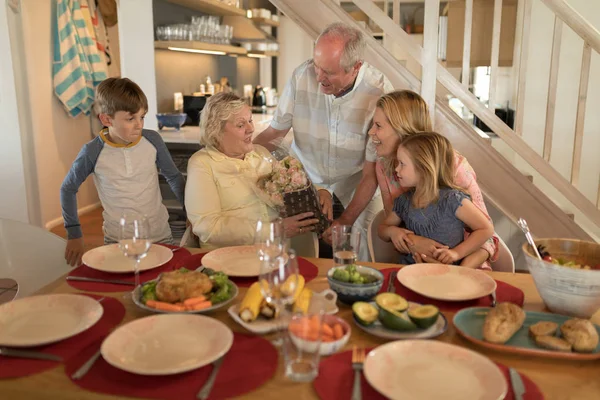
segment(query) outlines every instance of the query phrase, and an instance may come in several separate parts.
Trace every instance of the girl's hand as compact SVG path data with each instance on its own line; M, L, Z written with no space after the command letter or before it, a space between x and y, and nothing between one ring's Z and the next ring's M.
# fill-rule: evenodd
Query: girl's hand
M446 248L444 249L438 249L434 251L434 257L440 262L444 264L451 264L455 262L456 261L460 260L460 256L459 255L455 250Z
M323 189L319 189L318 192L320 205L321 205L323 213L329 221L333 221L333 200L332 196L329 191Z
M417 254L421 257L426 256L427 260L423 258L421 262L429 262L434 263L436 262L434 252L438 249L447 249L448 247L439 243L434 240L424 237L412 234L409 238L412 243L414 243L410 247L410 253L413 253L413 257Z
M314 218L308 219L307 218L311 217L315 214L312 212L307 212L283 219L284 233L287 238L293 237L315 229L315 224L319 222L319 220Z
M397 250L402 253L407 254L411 252L409 247L413 246L413 242L409 239L408 235L414 233L411 231L403 228L395 227L389 227L389 235L392 242Z

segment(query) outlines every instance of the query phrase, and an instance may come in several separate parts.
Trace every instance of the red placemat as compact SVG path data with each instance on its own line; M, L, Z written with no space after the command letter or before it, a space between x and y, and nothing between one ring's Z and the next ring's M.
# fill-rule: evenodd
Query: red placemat
M69 276L87 277L101 279L115 279L133 282L135 281L134 274L130 273L119 274L115 273L109 273L93 269L83 264L72 271ZM186 248L181 248L173 253L172 259L160 267L145 271L139 273L140 281L143 282L157 278L160 273L173 270L179 261L189 256L190 252ZM75 281L67 280L69 285L79 290L99 292L123 292L132 290L133 286L113 284ZM160 244L169 248L176 248L179 246L175 246Z
M78 354L92 343L104 338L109 332L121 322L125 314L125 308L118 300L107 296L101 303L104 310L102 316L98 322L90 328L80 334L53 344L28 349L56 355L61 357L66 360ZM10 378L27 376L47 370L55 367L59 364L58 362L42 360L24 359L0 356L0 378ZM97 299L102 296L87 294L80 294Z
M103 358L99 358L87 374L81 379L73 382L85 389L100 393L125 396L159 399L196 399L196 395L206 381L212 369L212 364L186 373L167 376L146 376L129 373L111 366ZM209 399L218 399L234 397L247 393L259 387L272 378L276 371L278 364L278 352L269 341L259 337L238 333L234 333L234 341L230 351L226 354L211 392ZM66 362L65 372L69 377L75 371L97 350L100 343L97 343Z
M352 351L347 351L335 354L321 361L319 368L319 374L313 383L315 390L321 400L345 400L351 398L353 386L354 372L352 368ZM524 400L543 400L544 398L537 385L524 374L520 374L524 384L526 391L523 397ZM367 382L363 372L361 379L362 398L372 400L387 399L377 391ZM496 364L503 373L507 381L509 389L507 394L503 400L514 400L514 395L511 385L507 366L497 363ZM367 352L372 349L366 349Z
M298 261L299 273L304 277L306 282L313 280L318 274L318 267L302 257L298 257ZM205 254L195 254L185 258L180 262L178 266L190 269L194 269L202 265L201 261ZM236 277L229 277L238 287L248 287L257 281L257 277L244 278Z
M478 299L467 301L444 301L432 299L421 295L405 287L397 279L394 284L397 293L409 301L424 304L430 304L434 305L443 311L456 312L462 309L472 307L489 307L491 304L491 296L486 296ZM496 293L497 303L504 302L510 302L522 307L524 302L524 293L518 288L504 282L496 280L497 286ZM380 271L384 274L384 283L381 292L387 291L388 280L389 274L393 271L399 270L395 268L388 268Z

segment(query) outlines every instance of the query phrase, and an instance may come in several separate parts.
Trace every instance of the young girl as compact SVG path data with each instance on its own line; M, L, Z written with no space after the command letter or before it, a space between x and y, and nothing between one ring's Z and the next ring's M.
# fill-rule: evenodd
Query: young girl
M399 227L401 221L405 223L406 228L417 235L429 238L447 246L434 251L434 257L444 264L457 264L472 265L468 260L468 256L476 252L494 233L493 226L486 217L471 201L468 195L454 185L454 151L449 141L441 135L433 132L421 132L410 135L402 141L397 151L398 165L395 170L398 180L403 187L412 188L394 200L392 211L378 229L379 236L386 241L392 241L397 247L403 233ZM400 257L400 264L411 264L415 263L411 254ZM464 240L464 229L468 229L473 232Z

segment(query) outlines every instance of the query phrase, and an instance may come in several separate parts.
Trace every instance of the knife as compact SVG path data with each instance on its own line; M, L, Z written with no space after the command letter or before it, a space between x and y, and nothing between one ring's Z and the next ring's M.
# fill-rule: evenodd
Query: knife
M224 356L215 361L213 364L213 369L208 379L198 393L196 397L199 400L206 400L209 396L213 386L216 379L217 374L222 364Z
M523 400L523 396L526 392L524 384L518 372L513 368L509 368L509 372L511 383L512 388L514 393L515 400Z
M78 281L99 283L116 284L134 286L135 286L135 283L133 282L121 280L102 279L96 278L83 277L75 276L68 276L67 275L66 280Z
M392 271L389 276L388 281L387 292L395 292L394 281L395 280L397 275L397 271Z
M1 347L0 350L0 355L8 357L25 358L44 360L60 362L64 361L61 357L51 354L40 352L35 351L23 350Z

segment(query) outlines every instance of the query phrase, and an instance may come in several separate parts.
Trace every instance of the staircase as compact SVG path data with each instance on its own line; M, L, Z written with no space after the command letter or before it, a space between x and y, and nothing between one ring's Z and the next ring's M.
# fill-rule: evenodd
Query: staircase
M477 173L477 180L488 202L514 222L521 217L526 218L535 237L568 237L597 241L600 236L600 182L592 201L579 190L585 114L591 51L600 52L600 33L562 0L520 0L517 27L522 40L515 40L517 47L519 80L515 131L509 127L468 90L468 73L463 73L463 83L459 82L437 59L439 0L425 0L425 20L424 47L418 44L395 22L398 0L394 0L394 19L390 17L371 0L352 0L356 5L383 29L385 36L395 42L423 67L420 81L333 0L269 0L314 39L327 24L341 21L355 26L364 32L368 42L365 59L384 73L397 89L410 89L420 93L433 109L435 130L449 138L457 150L467 158ZM524 102L526 87L527 52L529 40L529 19L531 15L532 2L542 2L556 15L555 30L552 59L547 61L550 65L550 78L548 98L546 129L542 132L544 144L541 155L525 141L522 135ZM550 163L550 154L556 94L558 62L556 53L560 51L560 33L563 23L571 28L585 43L583 53L573 150L568 156L572 161L570 178L564 176ZM494 132L502 146L493 145L477 133L473 126L464 120L450 108L444 94L448 92L459 100ZM500 18L494 18L494 39L492 43L491 82L495 82L498 60ZM521 166L517 169L515 159L523 160L530 173L524 174ZM465 51L464 66L469 66L469 52ZM501 8L502 0L495 0L496 9ZM469 48L470 38L465 38L465 49ZM467 8L472 7L473 0L466 0ZM496 148L508 149L501 153ZM553 158L561 155L552 154Z

